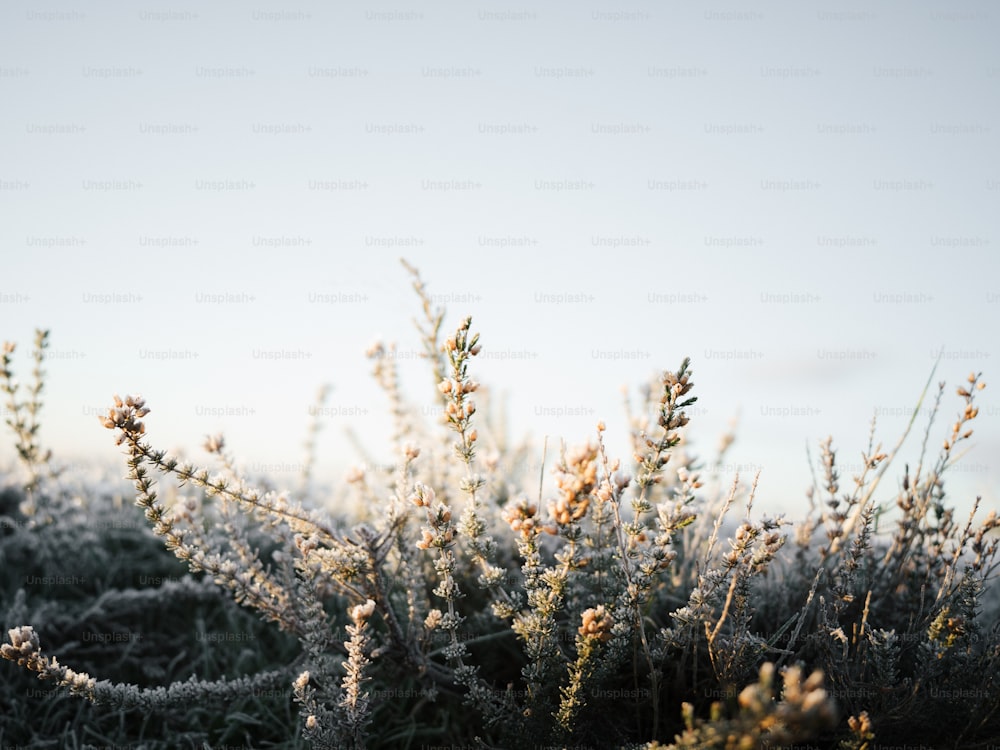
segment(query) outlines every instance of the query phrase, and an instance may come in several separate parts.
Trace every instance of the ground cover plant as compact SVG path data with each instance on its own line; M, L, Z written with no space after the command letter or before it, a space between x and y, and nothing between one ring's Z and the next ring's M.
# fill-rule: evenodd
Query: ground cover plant
M964 520L946 502L945 481L971 431L982 376L975 372L957 389L960 410L936 453L928 446L947 388L939 383L917 464L903 467L895 492L881 483L906 437L884 453L871 426L860 475L842 481L832 441L823 441L807 515L795 522L754 512L756 481L712 482L684 436L694 398L694 372L688 359L649 383L628 419L632 456L608 455L603 422L577 444L541 449L556 488L548 492L524 468L534 447L507 442L504 430L488 418L488 391L474 379L479 337L466 317L449 336L418 274L408 266L423 312L418 325L441 416L429 421L403 397L390 344L369 350L373 371L393 409L388 468L358 468L347 477L351 507L333 514L315 493L277 488L269 478L245 475L219 435L205 440L213 471L155 447L155 398L116 397L101 421L125 455L130 494L116 484L65 475L39 439L47 333L36 336L32 383L23 391L14 380L13 344L4 345L1 378L21 472L7 476L0 495L0 608L7 633L0 728L2 747L365 747L876 748L881 745L986 748L1000 739L1000 639L994 595L996 511L977 522L978 504Z

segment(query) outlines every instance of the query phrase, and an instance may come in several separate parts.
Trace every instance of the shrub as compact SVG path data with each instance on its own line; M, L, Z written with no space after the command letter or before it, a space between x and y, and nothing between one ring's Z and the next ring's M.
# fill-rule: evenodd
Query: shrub
M149 590L127 588L93 610L105 616L113 604L155 606L158 600L212 601L208 581L229 592L241 615L251 610L279 636L242 660L243 676L225 677L217 662L165 686L98 680L47 655L28 615L24 590L10 591L9 638L0 655L79 696L117 711L186 716L208 701L228 703L273 690L298 706L301 726L292 729L272 707L268 718L239 713L250 746L262 746L270 734L302 735L315 748L409 747L444 743L479 746L764 748L803 742L861 749L883 740L970 748L1000 735L999 640L993 612L983 615L984 591L995 569L995 511L976 526L976 507L963 525L945 503L944 479L978 412L979 373L957 390L963 406L936 459L925 465L927 438L945 390L941 383L918 466L903 472L894 531L879 535L876 520L890 510L875 501L875 491L903 442L885 454L870 435L861 474L842 492L832 441L821 443L822 476L810 496L810 513L794 527L782 517L753 517L756 482L708 491L683 435L695 381L688 359L646 388L641 413L630 418L633 455L627 463L607 455L602 422L589 442L561 449L554 460L555 496L532 493L520 467L530 447L508 445L476 404L485 391L472 377L480 340L467 317L445 341L439 339L445 313L434 308L417 271L410 269L425 313L419 326L443 416L439 425L421 423L399 389L394 359L383 344L368 352L394 412L392 472L355 471L348 477L358 512L353 518L332 518L316 503L242 474L219 436L204 444L220 465L215 473L153 447L145 431L150 408L141 396L117 397L102 422L126 451L129 480L152 533L192 573L180 583ZM26 470L16 505L9 490L3 497L11 528L0 550L18 567L43 563L86 524L77 505L37 440L45 332L36 339L35 383L21 402L11 372L12 344L5 345L2 373L18 455ZM149 545L151 534L137 530L123 538L90 535L81 553L106 556L125 543ZM156 476L194 491L161 498ZM738 503L746 507L741 522L727 531L723 520ZM202 651L227 653L223 642Z

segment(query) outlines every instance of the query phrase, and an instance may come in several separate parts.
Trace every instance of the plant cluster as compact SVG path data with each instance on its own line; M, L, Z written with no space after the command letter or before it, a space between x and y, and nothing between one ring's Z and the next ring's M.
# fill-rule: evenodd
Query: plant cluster
M985 592L996 568L996 511L977 524L978 502L964 523L945 502L944 481L979 412L975 398L985 385L976 372L957 390L963 405L936 458L927 458L928 437L946 387L940 384L918 464L905 468L893 509L876 501L876 489L907 435L887 454L875 443L873 423L860 474L843 491L832 441L824 441L808 515L798 523L752 513L757 483L710 481L684 437L695 382L688 359L646 387L638 414L629 413L632 454L627 461L607 454L602 421L589 442L561 448L552 462L555 491L547 494L521 468L529 447L507 445L504 430L488 418L489 391L472 378L482 345L469 317L442 341L443 311L434 308L418 273L410 268L425 317L418 324L441 412L438 424L425 424L401 392L390 345L372 346L373 373L392 404L391 470L352 469L347 484L358 513L335 519L307 492L295 496L241 471L219 435L203 445L219 466L213 471L154 447L146 428L153 410L141 396L117 397L101 421L123 448L134 499L149 527L133 533L147 545L153 536L190 570L183 583L153 589L148 599L207 595L212 583L286 639L259 652L252 671L226 676L210 668L168 685L102 680L49 656L27 614L25 590L8 591L8 637L0 656L73 694L121 712L165 713L284 688L285 704L298 707L299 724L279 728L317 748L410 747L447 743L486 748L524 747L766 748L810 742L818 747L873 748L873 741L932 743L938 747L980 747L1000 736L1000 635ZM36 341L35 384L22 402L10 368L13 345L5 344L2 375L17 452L27 476L2 510L11 530L0 540L0 552L24 564L58 552L59 531L83 512L37 439L45 332ZM729 511L741 506L742 520L726 525ZM117 600L133 601L142 591L132 587ZM896 516L893 530L877 528L886 516Z

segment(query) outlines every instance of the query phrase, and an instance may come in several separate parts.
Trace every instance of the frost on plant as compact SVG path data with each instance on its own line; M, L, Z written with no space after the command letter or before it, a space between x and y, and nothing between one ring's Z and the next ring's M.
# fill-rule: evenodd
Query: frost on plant
M693 452L687 433L694 383L691 361L656 375L627 413L631 456L608 455L608 422L553 452L509 441L488 388L477 380L477 358L486 348L468 316L449 334L417 271L410 269L424 314L418 325L431 376L426 387L440 410L430 420L403 394L390 344L376 344L368 353L392 412L384 461L357 466L345 477L344 492L358 510L355 517L332 517L305 471L298 489L289 491L242 472L224 436L211 436L202 444L216 466L210 469L156 447L155 398L116 396L100 421L123 451L136 512L177 561L298 645L296 653L254 673L152 686L106 681L66 666L44 650L43 623L31 625L24 591L10 607L2 657L21 669L99 705L149 712L190 710L283 686L299 722L282 730L319 748L392 747L401 742L492 747L599 745L603 747L774 747L794 743L863 748L871 743L928 740L972 745L1000 735L1000 648L991 588L996 566L996 511L977 523L978 502L963 521L946 502L945 482L980 410L975 399L985 386L976 372L957 390L962 405L935 458L921 454L886 498L875 493L903 443L883 452L872 431L852 486L842 478L833 441L823 441L808 514L796 523L754 512L757 484L719 476ZM3 505L5 555L24 548L42 562L66 545L59 529L86 527L58 468L39 440L45 332L38 332L33 383L24 396L13 375L13 344L4 345L2 377L21 474L17 504ZM202 591L188 580L155 593ZM553 476L551 492L539 485L538 462ZM982 679L974 700L967 697L969 674ZM307 466L317 460L314 424ZM742 506L742 517L730 523L727 514ZM115 600L140 599L138 588Z

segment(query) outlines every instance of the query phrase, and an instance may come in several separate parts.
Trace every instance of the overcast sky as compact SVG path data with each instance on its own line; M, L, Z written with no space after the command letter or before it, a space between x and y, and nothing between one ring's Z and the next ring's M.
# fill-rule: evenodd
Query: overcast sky
M506 394L512 432L584 442L604 418L611 448L625 453L621 391L691 356L698 397L688 434L707 459L733 416L741 418L727 473L763 469L759 505L798 513L811 478L805 448L832 434L848 475L858 466L873 412L885 445L895 443L943 346L937 377L950 383L931 445L937 448L960 405L953 388L972 370L997 383L983 393L973 448L948 485L962 508L978 493L996 508L1000 435L997 394L1000 212L1000 9L990 2L772 3L609 2L352 4L300 3L14 3L0 7L0 254L0 338L19 342L17 368L26 380L33 328L53 330L43 440L67 460L121 461L111 435L96 420L117 392L141 392L150 403L150 439L160 447L184 447L196 458L204 434L223 431L235 453L294 486L314 393L323 382L333 386L319 447L323 472L336 477L358 459L343 431L352 426L367 448L384 460L391 424L364 352L375 339L398 342L404 389L418 403L431 403L430 375L413 357L420 343L410 319L420 311L399 256L419 266L431 293L449 309L448 330L470 313L484 348L473 377ZM900 475L894 471L882 497L891 497ZM915 462L919 432L903 452ZM0 455L14 456L9 437Z

